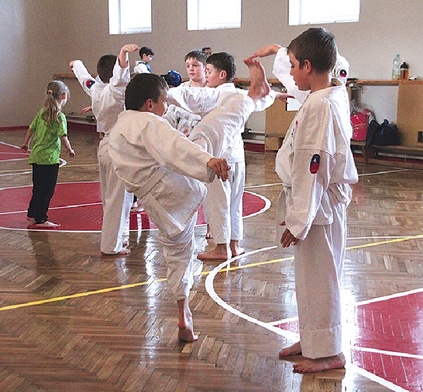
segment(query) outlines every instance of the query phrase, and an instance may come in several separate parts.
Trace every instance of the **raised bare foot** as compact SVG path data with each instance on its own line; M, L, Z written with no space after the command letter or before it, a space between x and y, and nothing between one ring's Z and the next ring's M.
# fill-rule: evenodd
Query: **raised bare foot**
M287 347L284 347L279 353L279 358L283 358L283 357L299 355L301 354L301 346L300 342L297 342L292 345Z
M314 359L306 358L298 363L294 364L294 373L313 373L320 372L333 369L341 369L345 367L346 361L344 354L340 352L340 354L334 356L322 358Z
M208 252L198 254L197 257L200 260L205 260L203 261L210 260L228 260L229 257L228 252L221 251L216 248Z
M266 78L266 74L263 66L258 60L254 59L247 59L243 62L248 66L250 74L250 80L251 82L248 94L254 101L256 101L264 97L269 94L270 90L270 86Z

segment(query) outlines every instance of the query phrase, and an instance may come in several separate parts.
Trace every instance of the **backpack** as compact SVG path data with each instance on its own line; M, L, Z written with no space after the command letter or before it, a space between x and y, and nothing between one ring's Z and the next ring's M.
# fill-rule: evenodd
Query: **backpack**
M368 147L371 145L383 146L392 145L399 145L400 141L399 132L397 126L389 123L389 122L386 118L381 125L376 120L372 120L369 125L367 132L366 147Z

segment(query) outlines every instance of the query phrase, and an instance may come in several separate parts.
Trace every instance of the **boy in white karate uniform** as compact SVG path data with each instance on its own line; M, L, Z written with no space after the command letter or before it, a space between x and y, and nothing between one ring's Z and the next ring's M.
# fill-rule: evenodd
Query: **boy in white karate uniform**
M284 248L294 244L295 268L295 279L300 335L300 341L280 350L279 357L283 357L302 354L304 358L294 365L294 371L299 373L316 372L345 366L346 361L342 349L342 326L340 290L347 234L346 209L351 200L351 185L359 180L350 147L352 132L350 121L349 101L346 88L338 78L331 78L331 72L337 60L337 48L333 35L321 28L310 28L292 41L287 48L291 67L290 73L300 91L310 91L292 123L276 158L276 170L283 183L283 189L280 195L277 221L285 228L279 240ZM257 51L256 55L263 57L265 51Z
M70 63L70 67L80 83L84 91L91 97L93 114L96 118L98 126L104 133L99 145L98 154L103 210L103 217L100 248L103 255L126 255L131 252L127 247L127 239L124 239L124 233L129 223L129 214L132 202L133 196L125 190L124 184L116 175L112 166L108 151L110 131L116 122L119 114L124 110L124 99L125 89L130 80L129 59L129 54L140 48L134 44L127 44L122 47L118 56L112 55L105 55L100 58L97 65L97 72L103 83L99 83L94 77L90 75L81 60L75 60Z
M211 153L221 155L227 159L232 168L228 182L224 183L215 181L208 186L208 193L204 205L211 234L216 246L213 250L197 255L200 260L224 260L244 253L244 249L238 245L243 236L242 203L245 181L245 167L244 146L242 136L245 123L234 122L233 126L224 130L215 129L199 128L191 133L190 139L197 143L201 139L201 144ZM206 72L207 87L194 89L170 89L169 94L169 101L174 104L203 117L214 108L221 105L227 95L232 93L247 94L246 90L237 89L233 83L236 67L234 58L226 52L211 54L207 59ZM263 110L274 102L274 98L286 99L287 95L271 91L269 95L262 99L257 101L255 111Z
M125 184L128 191L134 192L159 230L158 238L163 247L163 251L168 267L167 277L169 289L177 300L179 315L179 340L192 342L197 339L193 329L192 313L189 307L188 299L193 280L194 229L197 211L205 196L206 190L203 182L211 182L215 175L223 180L227 179L229 168L225 159L215 158L192 142L162 118L167 108L167 85L161 77L153 74L142 74L134 76L128 86L125 99L126 111L120 114L119 119L112 131L110 139L110 154L117 174ZM227 128L237 121L244 122L255 108L255 101L268 94L270 88L265 78L264 70L259 62L250 63L250 71L252 82L248 96L235 94L203 120L197 127Z

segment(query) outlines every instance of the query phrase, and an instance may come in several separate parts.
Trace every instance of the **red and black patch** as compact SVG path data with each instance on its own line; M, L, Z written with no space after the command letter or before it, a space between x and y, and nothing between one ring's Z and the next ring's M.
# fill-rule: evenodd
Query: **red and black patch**
M310 173L312 174L316 174L320 166L320 155L318 154L314 154L311 159L310 164Z
M90 79L91 80L87 80L85 83L87 88L89 89L91 88L94 83L95 85L95 81Z

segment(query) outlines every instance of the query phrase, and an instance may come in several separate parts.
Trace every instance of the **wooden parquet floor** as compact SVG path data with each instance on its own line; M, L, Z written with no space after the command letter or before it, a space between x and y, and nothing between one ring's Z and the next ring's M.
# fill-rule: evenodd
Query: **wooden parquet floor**
M372 391L407 390L374 378L352 365L346 369L307 375L293 374L291 362L278 360L278 351L287 341L288 334L279 334L265 327L278 320L290 319L296 316L292 253L290 249L279 252L275 247L275 204L281 184L274 170L274 153L247 153L247 189L268 198L272 204L264 213L245 219L245 256L216 271L219 263L197 262L198 271L191 297L195 329L200 334L197 342L182 345L177 338L177 309L166 288L166 266L159 248L156 231L130 232L131 256L101 259L99 250L100 234L71 232L32 232L24 230L0 229L0 383L0 392L61 391L160 391ZM423 171L358 164L361 181L354 187L354 199L349 210L349 235L344 284L347 301L359 302L423 288ZM59 171L59 183L98 180L95 135L74 132L70 137L77 156ZM0 189L31 185L31 175L26 160L0 160ZM0 132L0 141L20 146L25 131ZM197 227L196 233L198 251L207 244L204 239L205 227ZM421 361L421 381L409 380L409 390L422 391L423 365ZM421 343L416 341L418 355L422 356ZM423 329L423 313L419 328Z

